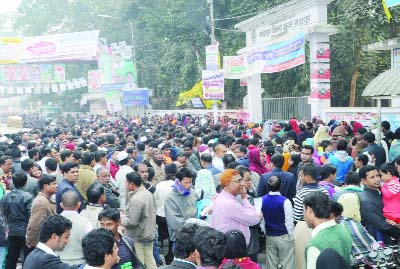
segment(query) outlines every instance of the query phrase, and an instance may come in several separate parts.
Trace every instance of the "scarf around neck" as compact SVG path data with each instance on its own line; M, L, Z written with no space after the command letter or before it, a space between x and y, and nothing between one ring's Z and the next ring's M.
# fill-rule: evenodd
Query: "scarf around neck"
M177 177L175 180L174 186L173 184L173 189L174 189L179 193L184 196L188 196L190 193L190 188L189 190L185 189Z

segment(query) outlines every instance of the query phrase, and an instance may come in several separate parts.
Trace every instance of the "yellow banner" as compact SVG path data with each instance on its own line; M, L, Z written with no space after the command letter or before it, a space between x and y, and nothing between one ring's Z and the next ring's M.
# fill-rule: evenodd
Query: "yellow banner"
M21 41L21 38L15 37L3 37L5 38L0 38L0 64L13 64L18 62L20 45Z
M382 0L382 2L383 8L388 20L388 22L389 24L392 17L389 9L387 6L386 0Z
M202 91L203 89L202 81L199 81L189 90L185 92L180 93L178 99L176 103L176 107L182 106L191 101L192 98L200 97L204 104L207 109L211 108L214 102L213 100L204 100Z

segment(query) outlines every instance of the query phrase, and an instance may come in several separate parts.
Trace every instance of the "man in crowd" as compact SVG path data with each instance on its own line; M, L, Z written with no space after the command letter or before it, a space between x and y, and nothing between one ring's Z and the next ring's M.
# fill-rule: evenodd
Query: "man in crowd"
M153 186L155 186L165 178L165 168L163 162L163 155L161 149L155 148L154 147L151 151L151 158L150 163L154 170L155 174L151 182Z
M193 142L190 140L186 140L184 143L184 152L188 159L188 160L196 171L198 171L202 169L200 162L198 158L193 151Z
M25 269L41 268L42 269L78 269L78 265L70 265L62 262L56 253L63 250L68 243L72 224L69 220L62 216L58 215L54 215L47 218L44 222L41 228L40 235L39 239L40 241L37 246L27 257L23 267Z
M88 203L86 207L80 213L81 216L89 220L94 228L98 228L100 227L100 223L98 221L98 214L103 210L106 199L105 191L103 185L97 182L96 182L89 186L89 187L87 191Z
M360 177L364 186L364 191L360 195L361 222L370 234L378 241L382 241L387 244L393 244L391 238L398 239L400 238L400 228L387 223L383 213L383 208L382 195L380 190L381 184L381 179L378 171L376 167L371 165L368 165L361 168L359 172Z
M128 153L124 151L122 151L118 153L117 157L120 167L117 173L115 178L116 180L119 193L119 198L120 206L121 210L126 210L126 206L127 200L128 195L126 185L127 187L126 180L126 175L132 172L133 172L132 165L132 161L129 157Z
M61 213L63 209L62 209L60 204L61 202L61 198L64 192L71 190L76 192L78 195L80 202L80 207L79 211L81 211L84 207L84 202L83 198L80 194L75 185L75 184L78 180L79 175L78 164L72 163L66 163L60 165L60 168L63 173L63 179L58 187L56 195L56 211L59 215Z
M314 164L309 163L304 165L300 168L299 177L299 181L302 181L303 187L302 189L298 191L294 199L294 203L293 218L295 222L298 222L304 220L304 215L303 200L306 195L312 192L318 191L325 194L329 197L328 191L324 188L318 185L316 178L317 176L318 169Z
M225 235L221 232L210 227L205 226L198 228L194 237L195 246L195 250L196 261L199 266L204 267L211 269L218 269L224 257L226 242Z
M38 194L33 201L31 213L28 224L27 229L26 245L30 247L35 247L39 240L39 236L40 228L44 220L49 216L56 214L56 206L54 202L51 198L57 191L57 184L55 176L44 174L39 180L38 185L41 191Z
M101 184L102 184L105 190L106 200L106 204L111 207L114 208L120 208L120 203L119 198L120 194L117 188L111 183L110 178L110 174L108 170L104 167L101 167L96 170L97 177L97 181Z
M227 149L225 145L221 144L217 144L213 146L214 148L214 153L215 153L212 164L213 164L213 166L221 172L224 171L225 167L224 169L223 159L225 156L227 152Z
M154 199L151 193L146 190L142 185L142 180L139 174L132 172L126 175L127 184L127 190L129 193L129 200L127 206L126 216L122 218L121 223L126 229L126 235L133 238L135 247L139 260L148 268L155 268L156 264L153 255L153 242L155 234L156 218Z
M23 190L29 193L35 198L39 191L38 180L34 178L31 176L32 171L34 167L34 161L29 159L26 159L21 162L21 168L24 173L25 171L25 173L27 177L27 182L23 188Z
M83 152L81 159L81 163L79 167L79 173L78 180L76 183L76 187L79 192L85 201L87 201L88 200L86 192L90 185L94 183L97 177L95 172L93 168L95 164L94 153L90 152L85 152L84 154Z
M31 213L32 202L33 198L32 195L22 189L25 185L27 181L27 177L25 173L21 172L13 174L12 178L14 189L4 195L1 202L4 215L8 225L8 249L6 257L6 268L16 269L17 263L21 250L23 250L25 258L31 249L26 246L26 231Z
M83 246L85 260L87 264L82 269L91 269L95 268L110 269L114 266L114 264L118 263L120 259L118 255L118 248L112 233L105 229L101 228L92 231L86 235L82 241L82 248Z
M312 229L312 238L308 243L306 249L306 259L307 269L316 268L317 259L323 250L330 248L334 250L350 265L350 261L352 242L352 237L345 227L336 223L334 219L330 219L331 211L329 197L321 192L315 191L306 195L303 200L304 208L304 215L308 226Z
M313 156L314 151L314 147L310 145L304 145L304 146L301 151L300 155L301 161L298 166L298 171L299 171L296 176L298 177L296 188L298 190L302 188L304 183L300 180L300 176L299 174L301 170L302 167L307 164L314 164L312 156Z
M372 154L375 158L375 165L376 167L380 167L380 165L386 162L386 153L383 147L375 143L376 138L374 133L370 132L368 132L364 134L362 139L366 142L368 146L361 151L361 153L367 153L372 156Z
M233 229L240 230L244 235L246 239L246 244L248 245L250 241L250 231L249 227L258 224L262 218L262 214L258 213L255 208L250 203L247 198L247 190L243 186L244 183L238 171L233 169L226 169L221 176L221 185L223 188L222 192L218 195L214 202L212 209L212 213L211 226L219 231L226 232ZM242 199L242 204L237 199L237 195L240 195Z
M136 252L133 239L127 236L120 234L118 230L121 224L120 212L116 209L112 208L104 208L98 216L101 228L107 229L113 233L118 249L118 255L120 258L119 262L114 265L111 269L117 269L121 268L125 265L126 267L130 262L134 269L144 269L144 266L138 258Z
M250 162L249 162L247 154L247 150L246 146L240 145L235 151L235 155L237 159L239 164L244 166L248 168L250 166Z
M10 190L10 186L12 181L11 179L12 161L11 157L9 156L4 156L0 157L0 168L2 172L1 176L1 180L7 190Z
M276 268L280 265L284 268L294 268L295 266L294 246L293 235L294 224L292 215L293 213L292 205L289 199L282 195L279 191L281 187L281 181L278 175L274 175L269 178L267 182L269 190L269 193L262 198L262 208L261 208L264 218L265 223L267 264L269 268Z

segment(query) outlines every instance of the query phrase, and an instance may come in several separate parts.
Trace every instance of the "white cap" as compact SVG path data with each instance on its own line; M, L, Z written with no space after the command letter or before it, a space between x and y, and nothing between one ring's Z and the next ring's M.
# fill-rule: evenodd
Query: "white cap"
M124 160L128 158L128 153L124 151L122 151L118 153L117 156L117 160L120 161Z
M144 142L147 141L147 137L145 136L141 136L143 137L140 137L139 141L140 139L140 142Z

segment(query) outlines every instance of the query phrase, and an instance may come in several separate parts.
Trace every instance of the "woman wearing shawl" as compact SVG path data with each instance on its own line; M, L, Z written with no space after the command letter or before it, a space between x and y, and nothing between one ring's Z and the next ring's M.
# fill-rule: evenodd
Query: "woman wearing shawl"
M289 122L292 128L292 129L297 135L300 134L300 130L298 126L297 120L294 118L292 118Z
M255 172L261 176L263 174L269 172L269 170L262 164L260 156L260 152L258 148L254 148L249 151L248 156L250 164L249 168L251 172L252 171Z
M314 137L313 136L314 144L317 147L319 147L321 142L324 140L330 140L330 137L328 133L328 127L324 126L320 126L317 131Z

